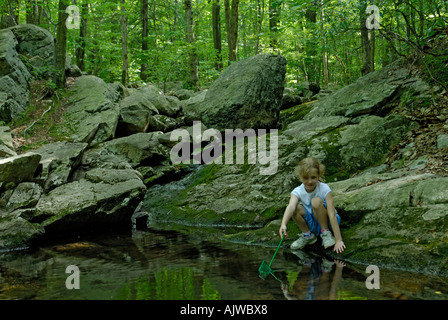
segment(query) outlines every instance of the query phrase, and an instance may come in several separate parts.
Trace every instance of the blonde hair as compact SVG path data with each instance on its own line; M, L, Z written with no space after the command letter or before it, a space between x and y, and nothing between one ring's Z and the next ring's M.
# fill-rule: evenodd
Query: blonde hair
M315 158L311 157L307 158L305 158L300 161L295 170L295 172L296 176L300 179L308 174L309 174L310 170L314 168L318 171L319 180L322 178L325 172L325 167L320 161Z

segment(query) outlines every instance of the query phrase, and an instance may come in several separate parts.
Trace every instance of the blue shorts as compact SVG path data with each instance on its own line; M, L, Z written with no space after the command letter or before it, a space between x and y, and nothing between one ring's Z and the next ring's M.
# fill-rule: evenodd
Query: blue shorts
M305 209L306 213L304 218L311 232L315 234L316 236L320 235L320 232L321 228L317 220L313 214L313 213L308 210L305 206L303 206ZM337 213L335 208L336 217L339 226L341 218L340 217ZM327 207L325 199L321 198L323 200L323 204L326 209ZM330 230L332 231L331 225L329 220L328 225Z

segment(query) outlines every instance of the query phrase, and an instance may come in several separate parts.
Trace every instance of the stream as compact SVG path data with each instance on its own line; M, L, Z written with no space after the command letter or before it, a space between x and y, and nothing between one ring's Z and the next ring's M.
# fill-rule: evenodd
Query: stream
M347 264L337 261L332 261L305 251L296 252L283 248L279 250L271 266L276 271L265 279L259 278L258 269L263 260L269 263L276 249L257 246L231 243L219 239L218 232L213 236L193 228L165 226L156 226L143 230L133 230L132 233L89 235L54 240L41 245L36 249L4 253L0 253L0 300L28 299L45 300L282 300L290 299L309 300L375 300L448 299L448 279L440 277L380 268L379 289L367 289L366 281L370 274L366 272L366 266ZM75 270L68 268L75 265Z

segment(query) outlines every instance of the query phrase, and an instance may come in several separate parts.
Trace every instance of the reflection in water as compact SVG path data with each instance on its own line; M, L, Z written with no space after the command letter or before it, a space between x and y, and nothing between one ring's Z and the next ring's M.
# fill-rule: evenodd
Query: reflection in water
M115 298L122 300L194 300L198 299L209 300L217 300L221 299L219 292L215 289L207 278L196 277L193 268L184 267L179 269L164 269L156 271L152 274L148 275L144 275L132 280L121 288Z
M295 250L291 252L298 256L301 263L295 272L287 271L288 277L288 281L286 284L282 284L281 288L286 298L290 300L296 299L305 300L334 300L338 299L338 290L340 282L342 278L342 271L345 264L337 260L333 262L325 258L317 257L312 257L305 252L300 250ZM333 270L333 265L336 268Z
M381 270L381 290L368 290L365 285L366 275L360 267L345 265L338 261L332 261L301 251L280 250L272 266L275 277L269 276L265 281L259 278L258 271L261 261L272 255L275 249L228 243L194 230L171 231L155 229L146 231L133 231L132 235L115 235L87 236L58 243L47 244L36 250L0 254L0 299L49 299L68 300L72 299L183 300L201 300L228 299L232 300L343 299L447 299L447 279ZM77 265L80 271L80 289L69 290L64 286L68 275L65 268L70 265Z

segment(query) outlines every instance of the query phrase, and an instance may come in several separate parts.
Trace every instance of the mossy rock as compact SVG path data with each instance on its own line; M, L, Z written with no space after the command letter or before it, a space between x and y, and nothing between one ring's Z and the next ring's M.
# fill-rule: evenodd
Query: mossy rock
M20 216L21 210L18 210L13 213L5 217L0 218L0 252L5 251L17 250L22 249L28 248L36 238L40 237L44 232L44 228L37 224L28 222L28 221Z

